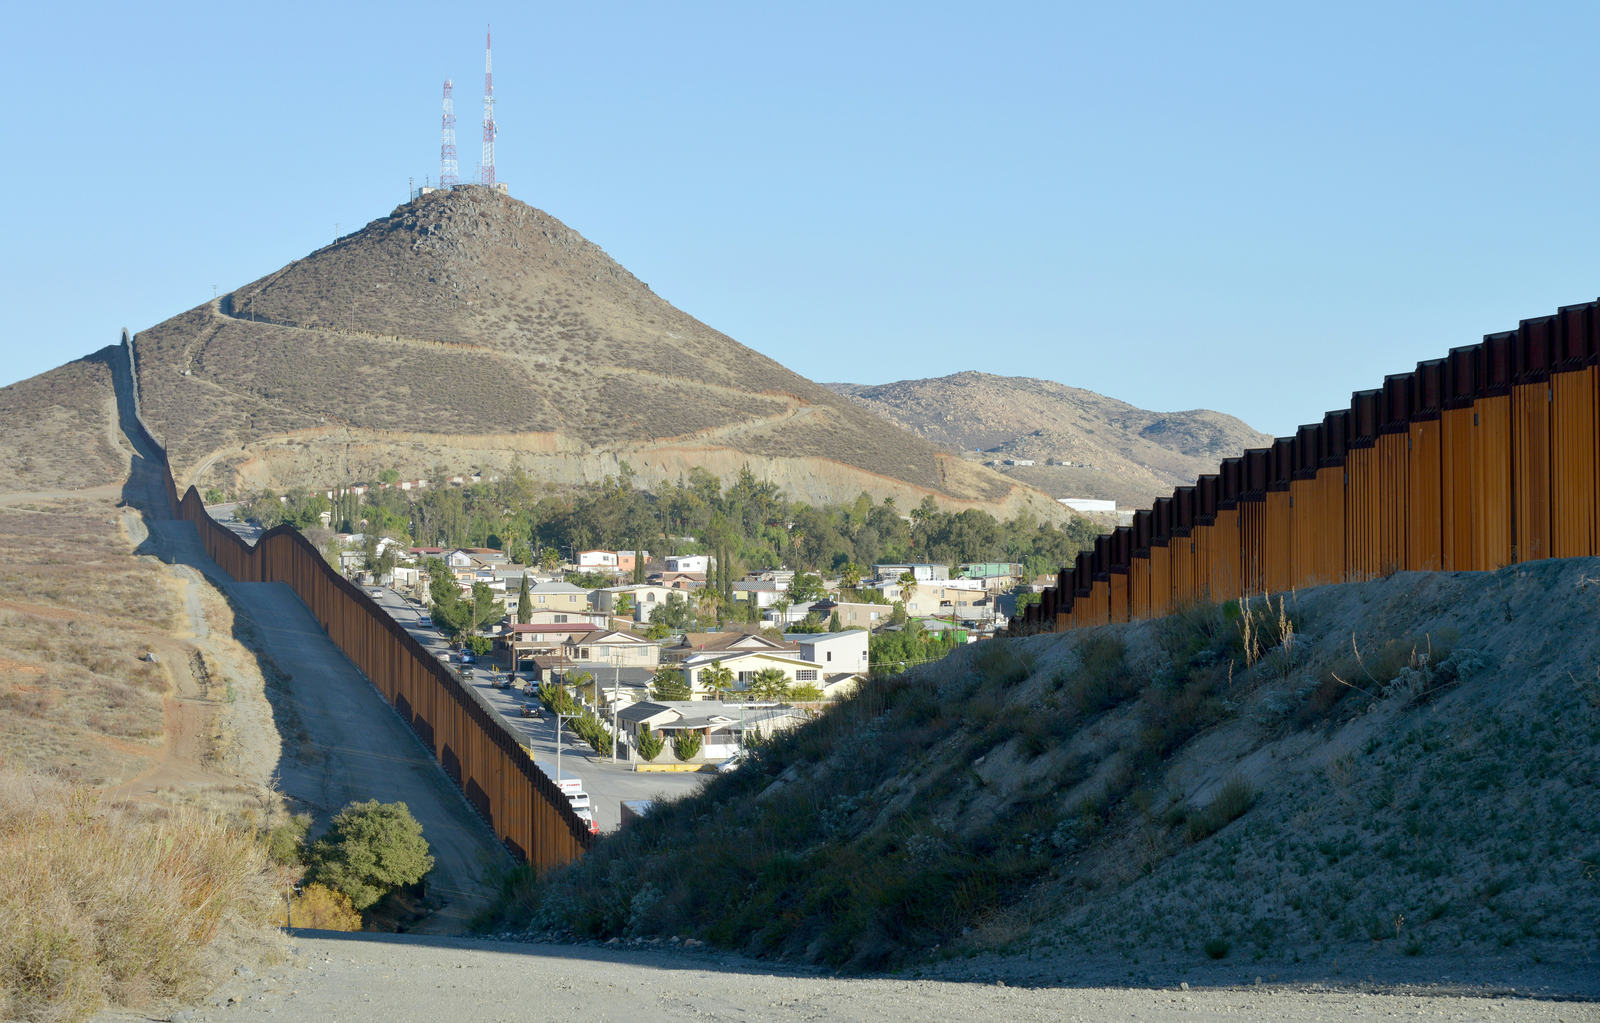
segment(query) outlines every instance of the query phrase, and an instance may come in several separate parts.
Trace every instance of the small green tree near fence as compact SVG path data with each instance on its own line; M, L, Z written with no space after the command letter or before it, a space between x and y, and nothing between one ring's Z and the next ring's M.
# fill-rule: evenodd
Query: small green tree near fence
M686 762L691 760L700 753L703 743L702 737L697 731L685 730L677 733L673 739L673 753L678 760Z
M368 909L392 890L418 882L435 865L420 826L404 802L383 804L375 800L350 804L334 817L328 833L312 844L305 857L313 879L349 897L356 910Z

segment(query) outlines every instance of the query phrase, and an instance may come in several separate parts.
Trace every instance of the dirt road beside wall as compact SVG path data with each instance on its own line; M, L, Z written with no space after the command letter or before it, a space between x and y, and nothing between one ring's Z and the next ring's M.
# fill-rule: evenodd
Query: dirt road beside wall
M182 1018L196 1022L262 1013L313 1023L368 1021L427 1023L448 1019L536 1021L678 1019L756 1023L798 1023L803 1020L856 1021L1078 1020L1195 1023L1208 1020L1299 1021L1401 1016L1536 1023L1600 1020L1600 1004L1501 997L1466 990L1447 994L1404 989L1368 991L1305 984L1183 989L1178 986L1125 988L1061 987L885 978L843 978L793 972L718 954L613 951L586 947L506 944L462 939L391 935L309 936L303 932L296 940L293 962L248 978L236 977ZM130 1020L133 1016L105 1014L101 1020ZM168 1018L153 1011L137 1018Z

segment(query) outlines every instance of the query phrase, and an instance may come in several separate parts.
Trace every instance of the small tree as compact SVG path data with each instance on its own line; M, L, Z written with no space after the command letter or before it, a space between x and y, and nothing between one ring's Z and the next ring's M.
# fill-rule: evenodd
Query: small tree
M818 685L809 682L796 684L789 690L788 699L797 702L817 702L824 699L824 693Z
M693 699L691 687L684 679L683 671L675 667L664 665L657 668L650 684L651 699L662 701L684 701Z
M620 594L617 599L615 611L616 615L630 618L634 616L636 604L631 594Z
M524 625L531 623L531 589L528 575L525 571L522 576L518 595L517 616L517 623Z
M757 672L747 685L747 692L755 698L765 700L782 700L789 696L791 684L785 672L779 668L764 668Z
M696 730L685 730L677 732L673 739L673 754L680 761L687 761L691 760L700 753L703 743L702 737Z
M843 631L843 625L836 609L831 614L827 630L830 633L837 633Z
M319 882L348 896L355 910L366 910L395 888L417 883L435 865L420 825L403 802L384 804L372 799L364 803L352 803L334 817L329 831L308 849L307 860L311 875Z
M559 551L552 547L546 547L541 552L539 556L539 565L547 571L552 571L560 566L562 562Z
M652 729L647 729L638 736L637 749L640 757L646 761L652 761L663 752L665 740Z
M892 624L903 626L907 623L907 615L905 603L902 601L895 601L892 606L891 616L890 620Z

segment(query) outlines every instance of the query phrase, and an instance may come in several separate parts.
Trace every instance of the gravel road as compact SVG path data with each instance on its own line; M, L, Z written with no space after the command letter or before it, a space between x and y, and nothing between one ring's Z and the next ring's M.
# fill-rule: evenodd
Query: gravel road
M525 1021L688 1019L745 1023L797 1023L804 1020L871 1021L1039 1020L1197 1023L1206 1020L1310 1021L1401 1017L1546 1023L1600 1020L1600 1004L1407 990L1367 991L1302 984L1215 988L1010 987L1001 984L883 978L855 979L791 972L716 953L640 952L407 935L333 935L304 931L291 942L296 952L289 963L251 976L232 978L199 1007L138 1014L106 1013L101 1020L160 1019L207 1021L270 1013L307 1023L373 1021L388 1023L437 1023L442 1020Z

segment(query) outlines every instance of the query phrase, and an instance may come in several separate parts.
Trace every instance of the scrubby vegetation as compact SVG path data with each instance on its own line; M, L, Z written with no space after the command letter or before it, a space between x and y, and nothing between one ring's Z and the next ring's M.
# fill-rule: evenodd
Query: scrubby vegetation
M1548 562L1492 576L1403 575L1243 605L1194 604L1156 622L984 643L870 684L802 729L776 736L692 798L663 804L568 867L545 876L512 874L490 927L605 939L677 934L744 951L869 970L994 949L1118 957L1331 959L1346 952L1523 954L1583 961L1600 949L1592 921L1600 910L1600 680L1593 591L1580 563ZM1348 695L1330 702L1318 694L1332 677ZM1527 619L1507 622L1508 605Z
M0 1018L11 1020L81 1020L104 1006L137 1007L163 997L198 997L242 951L254 956L275 954L276 946L267 925L274 901L274 878L261 846L250 832L193 810L149 811L106 805L86 790L0 764Z

